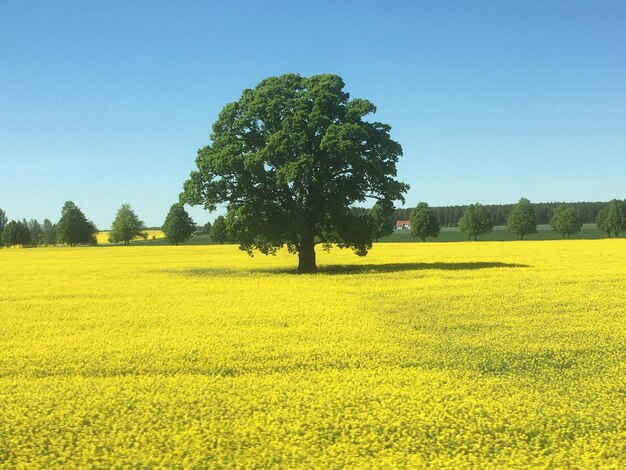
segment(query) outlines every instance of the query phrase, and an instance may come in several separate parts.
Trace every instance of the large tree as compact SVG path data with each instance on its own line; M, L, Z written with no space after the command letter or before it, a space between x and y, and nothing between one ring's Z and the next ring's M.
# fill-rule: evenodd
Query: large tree
M183 204L176 203L171 206L164 223L162 229L167 239L173 244L177 245L191 238L196 230L196 226L193 220L185 210Z
M118 210L110 232L110 239L112 243L117 243L121 242L126 246L134 239L144 236L145 225L134 212L129 204L125 203Z
M516 235L521 241L527 234L537 233L537 224L534 210L529 200L525 198L521 198L519 202L512 209L507 218L507 226L510 232Z
M68 201L63 205L61 216L56 228L57 242L74 246L78 244L89 244L93 243L93 238L96 228L92 222L88 220L80 209L72 201Z
M474 238L474 242L477 240L477 236L491 232L493 228L493 221L490 214L486 208L477 202L476 204L470 204L464 211L462 216L459 220L458 225L460 231L467 234L470 241Z
M581 230L583 224L577 212L573 207L569 207L565 205L560 205L554 210L550 225L556 232L561 233L563 239L567 235L568 240L571 235L576 233Z
M410 217L410 223L411 227L410 230L412 235L419 238L423 242L425 242L427 237L437 238L440 232L440 225L433 209L429 207L426 202L420 202L412 211Z
M352 248L357 255L366 255L374 240L391 232L387 221L393 210L393 202L402 198L409 186L396 180L396 164L402 153L401 146L390 138L390 125L363 119L376 111L375 105L364 99L352 99L344 90L344 81L338 75L319 75L306 78L293 73L263 80L255 89L245 90L238 101L226 105L212 127L211 144L199 150L196 161L198 169L190 174L180 201L214 210L221 204L226 204L230 236L250 255L255 249L265 254L271 254L284 245L299 257L298 273L317 272L315 248L317 244ZM354 203L376 200L376 210L362 216L352 214L350 208Z

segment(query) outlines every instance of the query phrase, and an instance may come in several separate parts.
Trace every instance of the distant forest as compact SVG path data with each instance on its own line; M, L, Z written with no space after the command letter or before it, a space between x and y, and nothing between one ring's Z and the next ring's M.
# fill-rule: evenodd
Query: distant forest
M549 203L532 203L538 224L549 224L555 208L563 204L570 207L574 207L583 223L594 223L597 215L600 210L608 204L608 202L578 202L572 203L553 202ZM450 206L432 207L436 215L441 226L456 226L467 205L456 205ZM495 204L493 205L483 205L490 213L495 225L506 225L506 217L515 204ZM410 215L413 207L395 209L392 217L393 221L410 219ZM366 213L369 209L357 207L352 210L357 214L361 214Z

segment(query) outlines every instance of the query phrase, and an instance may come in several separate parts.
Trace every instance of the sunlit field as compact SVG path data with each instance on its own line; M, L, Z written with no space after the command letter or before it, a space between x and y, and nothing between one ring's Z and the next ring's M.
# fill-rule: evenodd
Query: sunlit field
M318 253L320 275L291 275L297 261L291 254L249 257L233 246L0 249L0 466L5 468L102 467L327 467L355 466L375 468L431 466L438 468L481 467L624 467L626 462L626 239L464 243L379 244L364 259L342 250Z
M143 232L147 234L147 240L159 240L166 237L162 230L146 230ZM95 233L98 244L109 244L110 231L100 231ZM141 237L137 240L143 240Z

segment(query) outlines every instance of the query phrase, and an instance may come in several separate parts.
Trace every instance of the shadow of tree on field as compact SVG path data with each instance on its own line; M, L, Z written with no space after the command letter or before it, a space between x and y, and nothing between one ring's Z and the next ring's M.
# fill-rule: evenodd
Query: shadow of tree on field
M350 265L319 265L317 275L344 275L389 273L409 271L438 270L461 271L497 268L527 268L531 266L525 264L494 262L459 262L455 263L436 262L432 263L393 263ZM263 274L296 274L296 267L261 268L242 269L217 267L196 268L181 270L169 270L168 273L189 276L204 276L208 277L233 276L243 276Z
M327 275L388 273L408 271L433 270L445 270L458 271L497 268L526 268L531 266L525 264L494 262L460 262L456 263L437 262L433 263L394 263L372 264L348 265L324 265L318 266L318 274ZM295 269L276 268L261 270L263 272L280 274L291 273L295 273Z

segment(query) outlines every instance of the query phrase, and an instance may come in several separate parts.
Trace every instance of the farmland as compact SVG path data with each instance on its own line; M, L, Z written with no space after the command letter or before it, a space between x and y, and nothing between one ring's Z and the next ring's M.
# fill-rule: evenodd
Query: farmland
M149 241L155 242L163 240L165 236L162 230L143 230L147 235L147 240L139 239L140 241L145 243ZM96 233L96 239L99 244L106 244L110 243L109 241L110 235L110 231L100 231Z
M365 259L339 249L318 253L319 275L294 276L295 257L284 252L275 257L249 257L231 245L13 249L0 251L0 467L9 468L84 466L264 467L273 466L329 467L460 466L531 466L618 467L626 465L626 306L626 239L467 243L377 244Z

